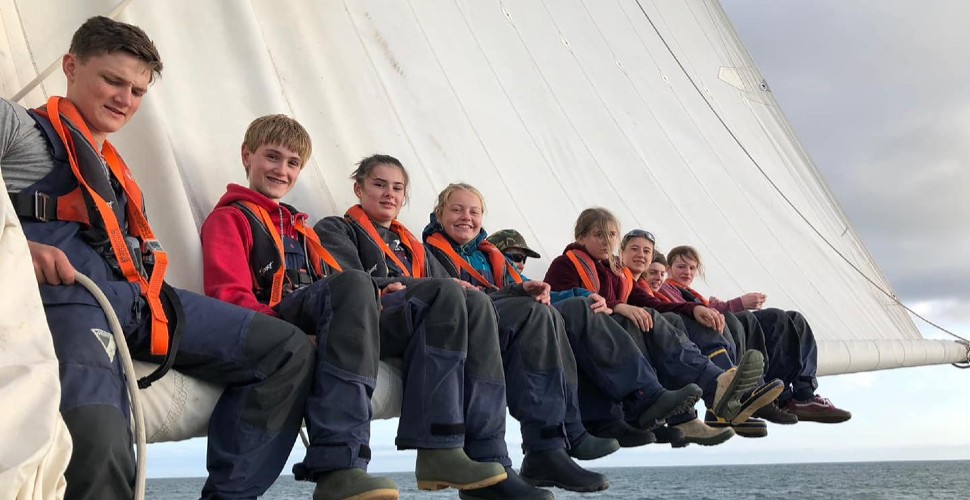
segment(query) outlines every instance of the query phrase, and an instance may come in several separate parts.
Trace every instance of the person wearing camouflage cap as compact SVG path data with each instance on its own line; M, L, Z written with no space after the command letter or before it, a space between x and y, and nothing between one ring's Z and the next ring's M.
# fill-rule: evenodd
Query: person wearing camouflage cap
M523 236L517 231L513 229L505 229L494 232L486 238L488 242L492 243L512 261L518 272L523 273L527 257L540 258L540 254L530 248L527 244Z

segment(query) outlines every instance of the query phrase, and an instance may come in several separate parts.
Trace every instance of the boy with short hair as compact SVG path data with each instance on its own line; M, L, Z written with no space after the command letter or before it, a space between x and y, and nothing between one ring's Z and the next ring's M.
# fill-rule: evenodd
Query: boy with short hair
M264 493L279 475L298 432L309 383L312 351L305 335L290 324L189 292L162 285L168 257L153 235L142 206L141 192L107 135L122 129L135 114L152 81L161 73L162 63L154 44L140 28L103 17L93 17L77 29L61 67L67 79L66 97L51 97L46 106L29 111L7 100L0 100L0 163L7 188L26 235L60 369L62 387L60 409L73 440L74 451L66 472L66 498L132 498L135 476L128 403L119 356L102 309L84 288L73 286L76 272L83 272L105 292L120 320L133 358L158 362L164 360L187 375L226 386L211 416L208 440L208 478L201 494L202 498L254 498Z

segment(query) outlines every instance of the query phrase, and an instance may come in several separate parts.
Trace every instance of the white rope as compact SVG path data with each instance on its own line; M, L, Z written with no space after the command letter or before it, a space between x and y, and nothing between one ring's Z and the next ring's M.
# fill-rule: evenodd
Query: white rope
M134 500L143 500L145 495L147 464L147 447L145 423L137 383L137 377L127 345L123 330L110 302L97 285L83 274L76 272L75 276L76 282L86 288L95 298L103 309L113 334L125 376L134 423L136 440L137 460L135 491Z

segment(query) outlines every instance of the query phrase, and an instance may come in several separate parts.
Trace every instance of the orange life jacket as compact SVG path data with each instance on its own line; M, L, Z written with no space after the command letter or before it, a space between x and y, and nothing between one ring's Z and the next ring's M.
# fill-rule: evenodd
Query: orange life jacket
M267 209L250 201L235 201L249 221L252 228L253 242L253 249L257 256L250 259L251 268L256 269L265 267L266 260L274 271L268 284L258 277L254 270L254 281L257 297L271 308L276 306L282 300L286 275L285 254L282 237L276 228ZM317 277L327 276L325 265L334 271L341 273L342 269L330 252L323 247L316 233L306 226L302 217L295 221L294 229L306 244L309 260ZM257 240L267 234L276 253L271 255L263 250L265 244ZM266 231L256 231L255 223ZM268 293L262 292L268 289Z
M564 253L573 264L583 284L584 288L593 293L599 294L601 284L596 269L596 263L589 254L583 251L569 250ZM618 298L622 303L627 303L633 289L632 273L624 267L624 274L619 276L621 288L619 291Z
M143 255L133 255L119 221L118 204L110 185L97 189L88 182L97 182L93 175L86 179L79 161L76 141L84 140L97 152L96 144L80 113L69 100L55 96L48 100L46 107L33 110L39 115L49 120L68 153L71 170L78 183L78 188L65 195L57 198L57 220L76 222L88 227L95 227L103 231L107 237L117 268L126 280L137 285L151 312L151 330L150 351L152 355L161 356L168 354L170 343L168 321L160 297L168 262L167 254L156 239L144 213L142 193L126 165L112 145L106 139L101 152L105 163L127 197L125 208L130 235L138 239ZM152 267L149 275L147 267Z
M709 303L708 299L695 290L672 278L669 278L665 281L668 283L682 291L685 291L695 298L697 302L709 307Z
M382 251L386 258L390 259L406 277L422 278L427 276L426 267L426 257L423 245L405 226L395 219L391 222L390 230L399 236L403 245L408 249L411 255L411 266L409 270L388 246L360 205L353 205L345 214L361 226Z
M451 244L439 231L428 237L427 243L442 252L452 263L456 269L465 271L474 280L486 288L500 288L504 286L506 273L516 283L522 283L523 279L514 267L497 247L489 242L484 240L480 243L478 249L483 252L488 260L493 274L494 283L491 283L454 250Z

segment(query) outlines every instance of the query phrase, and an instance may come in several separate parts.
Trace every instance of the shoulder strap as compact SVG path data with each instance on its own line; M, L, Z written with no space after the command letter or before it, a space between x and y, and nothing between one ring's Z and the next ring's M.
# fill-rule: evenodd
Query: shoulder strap
M634 287L635 281L629 268L623 267L623 276L620 276L621 286L620 299L622 303L627 303Z
M498 284L502 281L496 281L495 284L491 283L455 251L452 246L440 232L436 232L427 238L427 243L436 249L440 251L451 261L455 268L465 272L470 276L472 280L478 282L479 285L488 288L498 288Z
M387 245L370 219L359 205L354 205L344 214L359 224L382 251L386 259L390 259L401 271L407 277L421 278L427 276L425 251L422 244L397 220L392 221L390 229L401 238L401 242L410 252L412 257L411 268L407 268Z
M257 298L264 302L271 308L276 306L282 299L286 271L283 241L268 212L262 207L255 203L243 200L232 203L243 212L250 224L253 238L253 247L250 257L250 269L253 275ZM267 291L263 277L269 271L273 272ZM265 266L270 268L264 271Z
M484 239L478 247L486 256L489 260L495 279L495 283L499 286L504 285L506 276L510 277L513 282L519 284L523 282L523 279L514 266L496 246Z
M592 293L599 293L600 287L600 282L599 277L596 271L596 265L592 258L584 252L578 252L574 250L569 250L564 253L573 264L585 288Z

